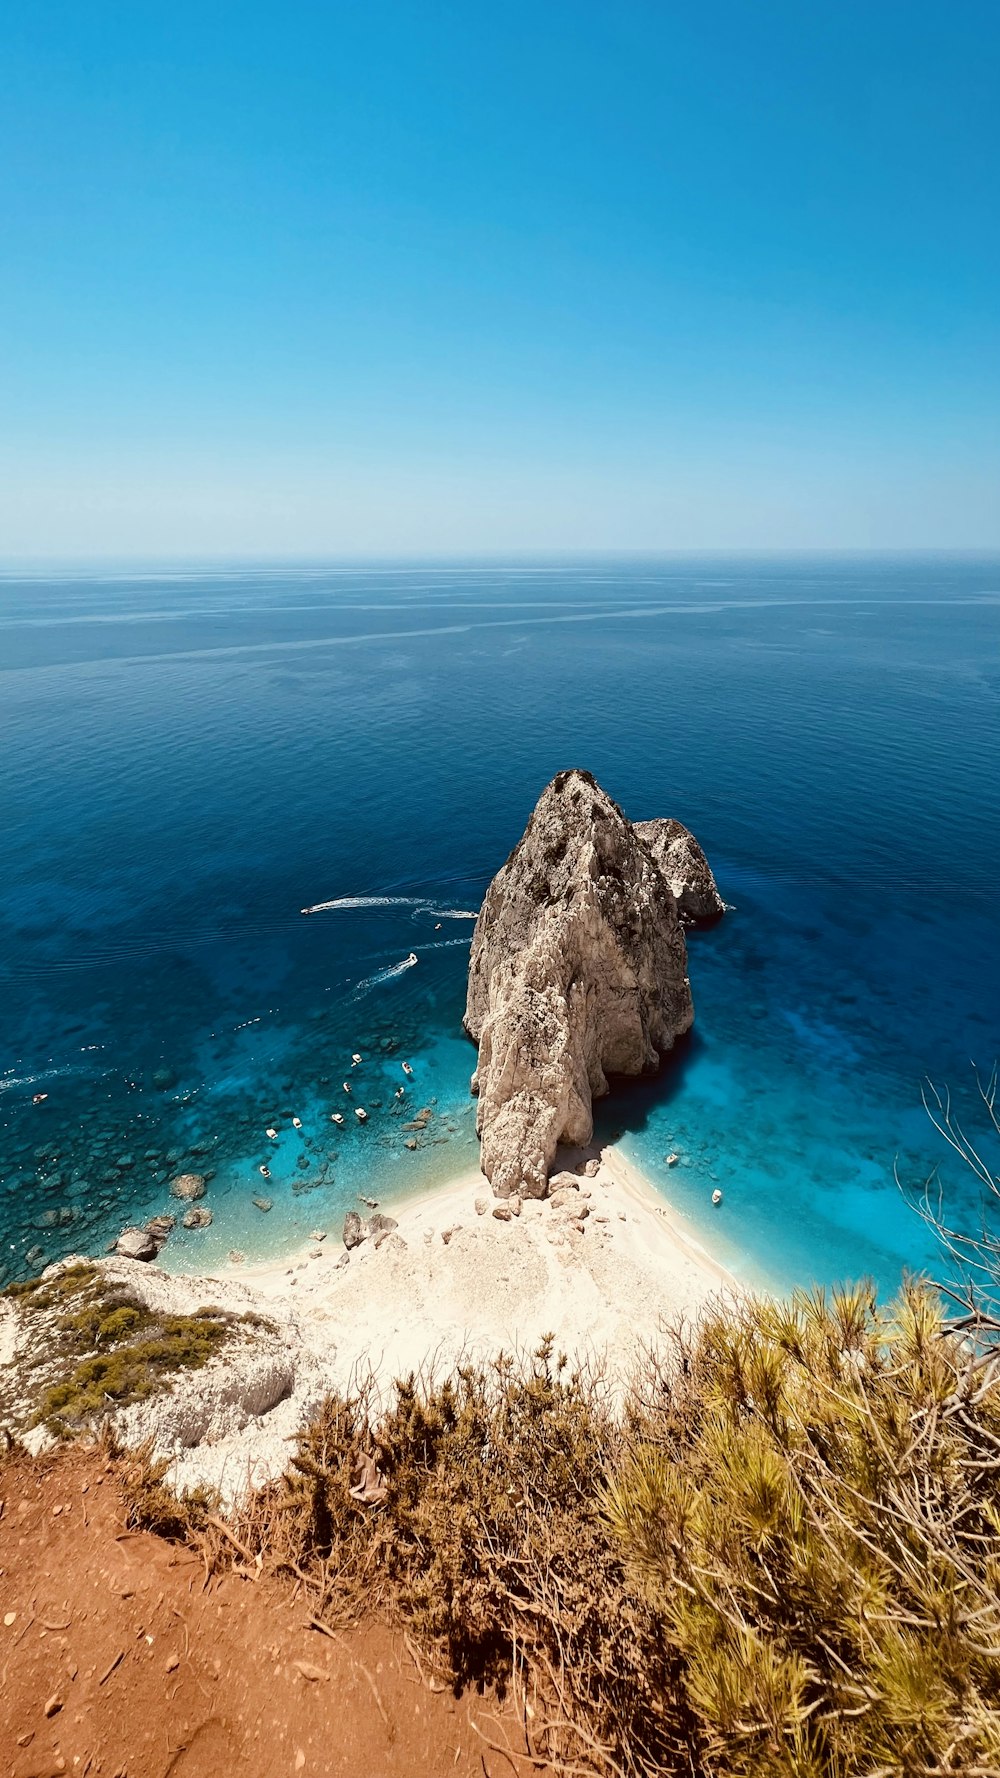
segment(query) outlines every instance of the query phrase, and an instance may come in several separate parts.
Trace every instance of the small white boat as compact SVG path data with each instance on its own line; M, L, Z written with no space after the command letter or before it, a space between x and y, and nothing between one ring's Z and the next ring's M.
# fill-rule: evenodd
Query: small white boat
M355 1115L358 1120L362 1122L367 1121L368 1115L367 1111L361 1107L355 1107Z
M352 1089L348 1081L346 1081L342 1083L343 1085L343 1089L346 1093L350 1095L352 1091Z
M337 1125L342 1126L344 1123L344 1117L338 1112L331 1113L331 1120Z
M722 1191L717 1188L712 1191L711 1200L713 1205L717 1206L722 1203L723 1196Z
M417 955L411 951L407 958L407 963L410 965L415 965L418 961Z
M261 1175L266 1178L270 1178L270 1168L265 1164L261 1164L258 1169Z
M352 1056L352 1066L356 1066L361 1064L363 1057L358 1053L354 1053Z
M405 1095L405 1088L401 1086L396 1089L394 1097L397 1099L402 1099Z
M407 1062L404 1061L401 1065L405 1075L412 1078L413 1071L411 1065Z
M268 1138L272 1140L276 1140L278 1136L277 1130L271 1127L268 1127L265 1133Z

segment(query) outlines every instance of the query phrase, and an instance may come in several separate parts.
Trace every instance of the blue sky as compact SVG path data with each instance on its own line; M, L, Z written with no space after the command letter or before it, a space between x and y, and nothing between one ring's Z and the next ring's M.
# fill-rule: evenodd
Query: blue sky
M719 0L691 1L475 0L148 3L144 0L8 0L0 25L0 554L318 554L618 549L999 547L1000 532L1000 9L995 0Z

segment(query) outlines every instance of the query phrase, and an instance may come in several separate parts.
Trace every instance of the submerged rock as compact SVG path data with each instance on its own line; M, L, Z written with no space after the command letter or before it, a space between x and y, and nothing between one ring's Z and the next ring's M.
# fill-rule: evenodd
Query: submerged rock
M479 1096L476 1125L482 1140L481 1166L498 1196L543 1197L558 1143L585 1145L593 1134L592 1100L608 1092L608 1075L650 1073L694 1020L685 942L674 883L683 874L679 864L670 878L649 844L587 771L560 772L542 793L520 842L490 885L478 920L471 950L465 1026L480 1048L471 1090ZM656 833L656 845L663 852L664 835Z
M171 1195L182 1200L195 1200L204 1196L206 1189L206 1180L203 1175L192 1173L185 1173L175 1177L170 1184Z
M213 1213L208 1207L196 1206L189 1210L182 1219L182 1226L186 1229L203 1229L211 1226L213 1219Z

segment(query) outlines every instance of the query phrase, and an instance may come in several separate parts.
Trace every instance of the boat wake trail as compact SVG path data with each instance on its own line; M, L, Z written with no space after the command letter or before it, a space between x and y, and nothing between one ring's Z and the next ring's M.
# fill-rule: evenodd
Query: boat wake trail
M357 1001L373 989L399 976L416 964L418 958L411 952L407 957L394 964L384 967L356 984L351 999Z
M412 917L415 919L422 915L428 916L438 920L470 920L474 921L478 919L478 911L455 909L442 909L427 903L415 908Z
M303 914L313 914L329 911L399 906L416 908L427 906L425 898L389 896L347 896L312 905L301 910Z
M318 903L301 909L303 916L327 912L387 908L410 908L412 919L431 918L440 921L447 920L468 920L475 921L478 917L478 911L439 907L425 896L346 896Z

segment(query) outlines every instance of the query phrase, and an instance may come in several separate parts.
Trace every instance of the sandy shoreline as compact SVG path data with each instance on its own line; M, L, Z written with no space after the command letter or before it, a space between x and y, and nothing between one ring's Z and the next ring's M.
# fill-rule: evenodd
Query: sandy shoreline
M233 1264L203 1275L180 1274L117 1257L100 1262L111 1280L125 1285L157 1312L188 1314L214 1306L238 1315L257 1314L253 1335L201 1369L180 1374L171 1389L135 1403L116 1416L116 1431L130 1446L151 1439L157 1454L171 1459L172 1480L181 1490L208 1483L230 1499L284 1471L295 1436L330 1392L349 1392L364 1382L384 1401L400 1376L446 1372L463 1360L491 1361L501 1352L527 1356L549 1335L557 1353L601 1376L614 1399L621 1400L668 1325L695 1318L709 1302L739 1293L738 1283L620 1150L612 1147L560 1152L554 1199L525 1201L518 1217L500 1204L477 1169L396 1207L395 1229L348 1252L335 1232L281 1260L257 1265Z
M165 1455L172 1452L179 1486L209 1482L231 1493L281 1470L287 1461L290 1440L326 1394L368 1380L383 1399L398 1376L451 1369L461 1359L491 1360L500 1352L528 1354L549 1334L557 1351L601 1374L619 1400L667 1323L695 1317L709 1301L738 1292L737 1283L618 1149L563 1153L557 1165L575 1170L577 1188L566 1205L526 1200L520 1216L500 1221L489 1184L474 1170L397 1208L393 1233L347 1252L334 1234L278 1262L230 1265L206 1276L167 1275L141 1267L143 1285L181 1309L212 1303L237 1311L258 1310L272 1321L294 1372L279 1401L241 1416L230 1386L224 1415L207 1414L197 1377L182 1384L176 1412L165 1426L161 1407L136 1414L135 1437L153 1433Z
M574 1171L588 1159L599 1161L599 1185L614 1188L616 1219L619 1197L645 1231L651 1256L665 1253L667 1244L676 1259L682 1257L703 1274L706 1291L739 1289L735 1276L705 1247L691 1225L673 1205L665 1202L646 1175L614 1144L580 1150L562 1151L559 1165ZM467 1169L460 1175L407 1197L401 1204L386 1204L381 1207L397 1224L397 1233L405 1240L449 1227L475 1214L475 1199L485 1197L494 1202L489 1184L478 1169ZM309 1257L335 1260L345 1252L336 1230L325 1230L322 1254L311 1237L282 1255L264 1261L228 1263L197 1274L228 1282L238 1280L273 1299L290 1291L297 1274L309 1270ZM579 1183L585 1192L594 1186L594 1179L581 1177ZM525 1211L529 1223L538 1207L528 1204ZM371 1214L359 1205L361 1215ZM193 1276L193 1271L175 1276Z

